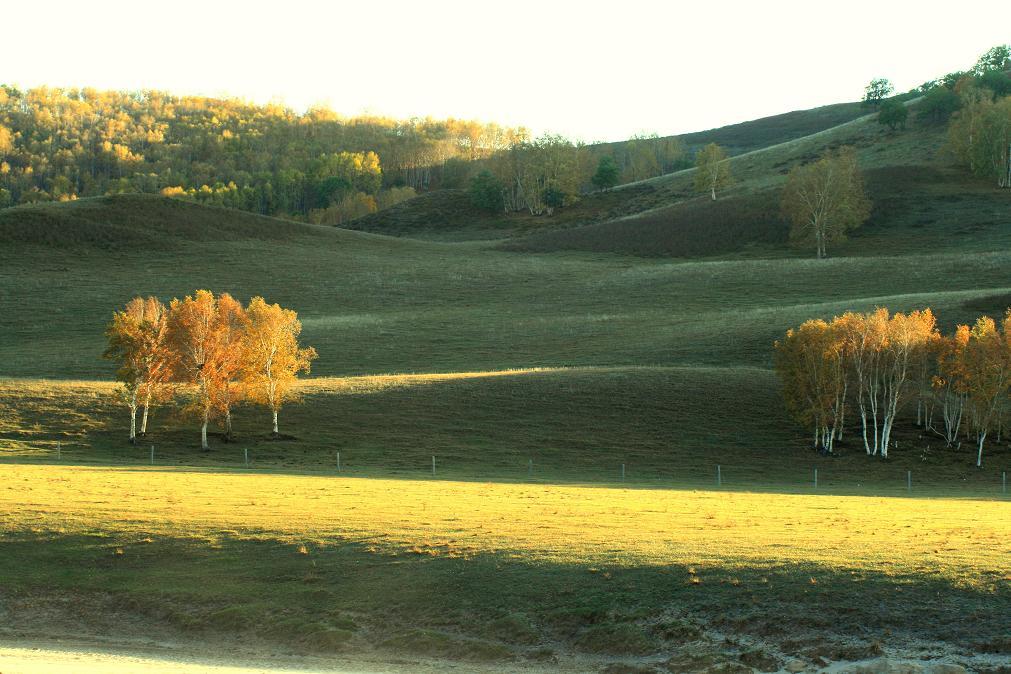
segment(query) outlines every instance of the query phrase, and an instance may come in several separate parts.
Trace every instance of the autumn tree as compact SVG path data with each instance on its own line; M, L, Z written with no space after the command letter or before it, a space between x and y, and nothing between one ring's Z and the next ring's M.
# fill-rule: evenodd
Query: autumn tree
M788 408L800 422L814 425L815 439L826 451L832 451L834 441L842 436L847 399L855 397L861 420L866 454L887 457L894 425L907 400L917 390L915 379L918 368L937 339L934 316L929 309L890 315L886 309L880 308L868 314L847 313L828 322L816 320L806 322L775 344L777 369L784 386L784 396Z
M244 398L246 382L241 378L245 356L243 338L247 332L248 320L246 312L241 303L226 293L222 293L217 299L216 330L215 385L211 389L214 411L223 421L225 439L232 439L232 407Z
M699 192L707 192L711 194L711 199L715 201L717 197L717 190L724 188L732 184L732 179L730 163L726 153L723 148L714 143L710 143L700 150L696 156L695 190Z
M815 244L818 259L825 258L828 243L844 239L847 232L858 227L870 216L870 203L865 195L855 150L850 147L844 147L833 153L829 152L816 162L796 167L789 174L781 205L784 216L792 223L790 237L796 243L811 242Z
M892 431L903 404L913 391L915 366L927 347L936 337L936 320L930 309L911 311L907 314L896 312L888 322L887 340L884 344L880 367L877 373L880 378L880 389L882 393L883 411L879 450L883 458L887 458Z
M262 297L254 297L247 308L248 323L243 340L243 369L242 378L251 401L267 406L271 410L273 419L273 437L279 437L278 412L284 403L297 398L294 385L300 372L309 373L311 362L318 356L312 347L302 348L298 345L301 326L294 311L283 308L276 304L267 304Z
M876 454L879 446L878 429L878 417L880 405L880 382L877 375L883 349L887 339L888 310L880 308L868 314L848 312L832 320L841 343L841 350L846 363L847 370L853 381L852 389L856 395L857 408L860 415L863 441L867 455Z
M970 339L970 328L965 325L959 325L952 336L941 338L937 352L937 373L933 378L932 385L942 413L943 430L938 430L931 420L927 420L927 428L941 435L949 447L955 442L961 428L968 395L967 360L967 349Z
M842 358L841 344L836 330L823 320L809 320L796 329L788 330L784 338L775 343L775 366L781 381L787 409L798 422L813 429L814 446L830 454L833 450L834 441L842 435L847 387L847 380Z
M155 297L144 298L136 297L129 302L123 310L115 312L106 330L108 345L103 357L118 362L117 379L124 384L124 395L131 417L129 441L135 444L137 435L136 420L138 407L144 407L140 435L146 434L150 406L161 397L170 375L170 358L166 346L167 313L164 305Z
M964 358L964 376L972 427L976 435L977 450L976 467L981 466L984 443L990 432L999 426L1011 387L1011 309L999 326L991 317L981 317L970 330Z
M228 414L236 396L235 381L241 368L241 332L235 329L237 303L226 293L217 299L209 290L198 290L194 296L187 296L182 300L174 299L170 306L167 334L167 341L172 351L174 377L180 382L192 386L192 399L188 407L201 421L201 448L208 450L207 430L210 419L217 413Z

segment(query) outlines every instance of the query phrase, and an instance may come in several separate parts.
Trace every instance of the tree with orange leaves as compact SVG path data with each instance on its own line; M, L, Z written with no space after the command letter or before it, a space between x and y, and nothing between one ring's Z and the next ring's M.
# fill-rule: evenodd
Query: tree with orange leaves
M962 424L968 393L966 371L966 352L970 338L970 328L966 325L958 325L952 337L943 337L940 342L937 355L937 373L933 378L933 389L940 403L944 428L943 433L935 428L929 419L926 427L942 436L949 447L955 442Z
M834 442L842 433L847 385L846 375L842 361L841 342L837 331L824 320L808 320L798 328L788 330L784 339L775 343L775 365L783 385L783 393L788 409L797 420L813 429L814 445L829 453L833 451Z
M249 323L246 312L241 303L226 293L219 295L217 306L217 324L218 330L215 374L217 383L212 389L214 411L223 421L226 441L232 439L232 407L245 397L245 382L241 377L244 364L244 356L243 339Z
M193 399L187 408L201 419L201 448L208 451L207 430L211 417L220 414L226 418L226 432L230 423L230 409L240 396L236 381L241 365L242 306L226 293L217 298L209 290L198 290L194 296L188 296L182 300L174 299L170 306L167 337L174 356L173 369L176 380L193 386Z
M1005 405L1008 393L1011 388L1011 311L1010 309L999 326L992 318L986 316L979 318L969 332L969 339L965 349L964 364L964 375L972 428L976 432L977 448L976 467L981 466L984 443L989 433L1000 424L1002 415L1006 412Z
M163 397L170 373L170 359L166 347L167 312L165 307L156 297L134 297L123 310L116 312L106 331L108 346L103 357L120 362L116 377L124 384L126 402L131 414L130 442L135 444L137 435L136 418L139 405L144 407L140 435L146 434L149 411L153 403Z
M247 310L248 322L243 342L243 379L249 399L270 408L273 418L273 437L279 437L278 413L283 403L298 398L294 386L300 372L309 373L311 362L318 356L312 347L300 348L299 339L301 328L296 312L281 307L277 304L269 304L261 297L255 297L250 302Z

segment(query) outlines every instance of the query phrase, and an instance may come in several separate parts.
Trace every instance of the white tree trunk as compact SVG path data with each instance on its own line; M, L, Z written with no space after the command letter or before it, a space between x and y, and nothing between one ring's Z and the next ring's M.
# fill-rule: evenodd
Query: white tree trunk
M201 446L203 450L208 450L209 448L207 437L207 432L209 417L208 413L205 410L201 432Z
M143 413L141 427L140 431L141 435L146 435L146 429L148 420L151 397L150 386L146 395L144 404L143 409Z
M278 422L278 412L275 408L273 411L273 433L274 437L279 437Z

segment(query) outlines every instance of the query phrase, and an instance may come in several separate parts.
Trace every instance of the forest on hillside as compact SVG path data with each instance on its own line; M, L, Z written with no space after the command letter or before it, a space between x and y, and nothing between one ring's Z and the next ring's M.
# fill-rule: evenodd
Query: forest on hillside
M577 202L583 194L684 169L710 156L716 179L728 154L714 145L699 149L676 138L643 133L621 143L586 145L554 134L533 138L528 130L468 120L396 119L374 116L344 117L319 106L300 114L277 104L259 105L240 100L174 95L157 91L124 92L40 87L26 91L0 84L0 207L123 193L160 194L259 213L338 225L436 188L467 188L474 205L493 212L526 211L533 215L548 214ZM878 110L880 121L895 130L905 126L908 98L921 97L917 113L926 123L951 123L953 152L974 173L998 177L999 186L1011 184L1008 135L1011 128L1011 50L1005 44L988 50L969 71L951 73L897 97L886 80L876 79L868 88L864 104ZM714 182L702 190L716 194Z
M589 185L587 147L557 136L532 137L526 129L459 119L393 119L375 116L343 117L318 106L300 114L278 104L258 105L241 100L172 95L161 91L124 92L40 87L23 91L8 85L0 85L0 207L122 193L158 193L259 213L337 224L431 189L462 187L482 168L490 168L511 186L509 202L514 208L539 208L546 190L570 199ZM684 153L676 138L635 137L620 151L613 151L623 180L636 180L670 170ZM502 158L493 165L487 162L494 156Z

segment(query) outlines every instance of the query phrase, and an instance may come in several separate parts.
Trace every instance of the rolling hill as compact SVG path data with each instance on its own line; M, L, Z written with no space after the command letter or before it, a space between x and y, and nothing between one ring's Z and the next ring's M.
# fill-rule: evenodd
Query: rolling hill
M769 124L761 146L731 159L738 182L715 203L691 194L689 171L591 196L554 218L491 220L463 209L459 192L427 195L355 226L405 235L397 237L296 223L155 197L127 195L0 211L0 470L5 480L5 544L14 552L0 561L0 611L29 633L66 626L138 639L139 624L186 642L262 644L326 654L392 653L554 670L625 672L771 670L797 659L810 668L892 654L970 657L993 672L1007 651L1006 504L998 502L1001 472L1011 468L1007 440L990 445L982 470L972 467L973 455L902 423L889 461L870 460L852 435L828 458L810 451L808 433L787 418L771 363L771 342L802 320L854 310L934 308L945 330L1011 304L1011 198L952 169L940 152L944 133L927 125L892 134L843 106L841 124L825 129L797 114ZM280 441L269 437L262 408L242 407L235 412L235 443L215 435L210 453L199 452L193 422L172 406L156 407L143 448L124 443L125 413L115 394L112 364L100 359L110 313L135 295L182 296L198 288L229 292L244 302L255 294L296 309L319 358L301 389L306 402L282 410ZM787 247L776 195L789 168L841 143L857 145L875 209L868 225L824 260ZM916 535L927 519L931 536Z

